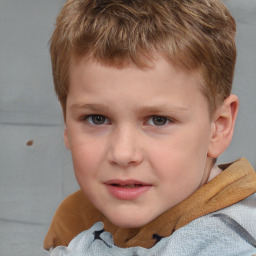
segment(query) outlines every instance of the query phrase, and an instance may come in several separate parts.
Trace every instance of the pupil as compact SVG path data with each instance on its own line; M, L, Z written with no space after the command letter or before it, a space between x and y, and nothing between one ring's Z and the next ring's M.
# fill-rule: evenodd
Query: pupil
M153 118L153 123L158 126L162 126L166 124L167 120L165 117L155 116Z
M105 122L105 118L102 116L98 115L94 115L93 117L92 115L92 120L94 124L103 124Z

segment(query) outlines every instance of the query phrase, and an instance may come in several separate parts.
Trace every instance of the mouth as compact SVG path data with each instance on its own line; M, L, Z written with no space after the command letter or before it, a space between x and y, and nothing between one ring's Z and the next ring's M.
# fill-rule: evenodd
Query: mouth
M139 181L131 180L110 180L105 183L111 195L118 199L123 200L131 200L135 199L139 197L148 191L152 186L152 185L144 183Z
M143 187L143 185L141 184L129 184L125 185L117 184L114 183L109 185L122 188L128 188L126 189L133 188Z
M150 185L139 181L131 180L124 181L122 180L113 180L106 182L106 185L114 186L115 187L126 188L130 189L128 188L138 188L146 186L150 186Z

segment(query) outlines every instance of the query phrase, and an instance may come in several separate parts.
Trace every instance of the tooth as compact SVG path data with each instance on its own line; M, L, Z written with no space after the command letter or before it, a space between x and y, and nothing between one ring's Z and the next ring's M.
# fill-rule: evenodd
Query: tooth
M127 184L123 185L121 184L117 184L113 183L115 184L110 184L113 186L127 188L135 188L143 186L140 184Z

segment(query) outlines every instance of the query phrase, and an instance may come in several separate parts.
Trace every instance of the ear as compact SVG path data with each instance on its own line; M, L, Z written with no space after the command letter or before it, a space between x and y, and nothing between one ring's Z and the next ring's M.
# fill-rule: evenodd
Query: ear
M64 143L67 149L70 149L70 147L68 135L68 131L66 127L65 126L64 132L63 136L64 134Z
M212 128L210 142L208 150L208 157L216 158L220 155L226 150L230 143L232 139L234 130L235 123L238 111L239 105L239 101L237 96L235 95L231 95L227 98L226 98L222 105L216 110L213 116L212 124Z

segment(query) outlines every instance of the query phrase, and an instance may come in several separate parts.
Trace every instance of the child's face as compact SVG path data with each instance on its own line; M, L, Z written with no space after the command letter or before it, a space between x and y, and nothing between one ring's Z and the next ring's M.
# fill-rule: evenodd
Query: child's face
M79 184L84 192L94 205L113 223L121 227L139 227L148 223L189 196L201 185L206 182L210 171L208 153L212 128L212 123L208 109L208 103L200 88L200 78L198 74L188 74L177 70L163 58L159 58L155 63L154 68L143 70L131 65L122 69L104 66L91 60L72 60L70 71L70 89L67 100L65 142L72 154L75 173Z

